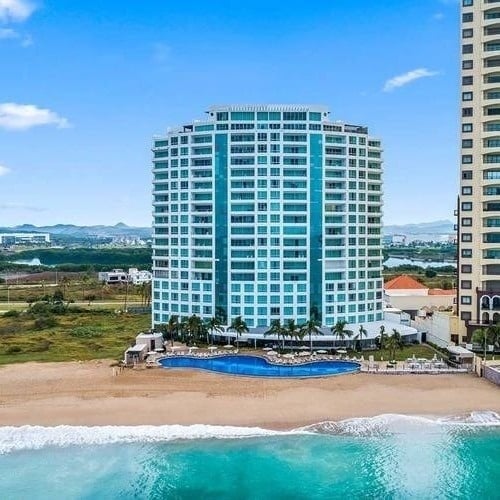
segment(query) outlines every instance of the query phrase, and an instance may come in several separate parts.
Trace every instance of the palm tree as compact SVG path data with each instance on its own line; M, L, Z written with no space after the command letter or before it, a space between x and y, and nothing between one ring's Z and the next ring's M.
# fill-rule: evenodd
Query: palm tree
M490 327L476 329L473 333L472 339L474 343L482 345L484 349L484 359L486 359L487 346L490 342L495 344L497 339L496 339L498 332L498 326L488 326Z
M380 326L379 343L379 348L380 350L384 349L386 337L385 334L385 326L383 325Z
M146 283L142 283L139 287L141 298L141 304L144 306L149 306L151 302L151 282L144 282Z
M500 343L500 326L497 324L493 324L489 326L490 335L490 339L492 344L498 347Z
M196 341L202 339L205 334L205 326L203 322L200 317L194 314L188 318L187 322L188 326L188 330L192 338Z
M395 353L396 349L402 349L403 345L401 335L399 331L393 328L393 334L386 339L385 346L389 351L389 354L392 361L395 357Z
M174 315L173 315L171 316L170 316L167 324L166 325L166 330L168 333L170 337L172 347L174 344L174 334L177 334L179 327L179 320L178 316Z
M308 335L309 337L310 347L311 353L313 349L312 336L313 335L323 335L320 329L319 328L319 324L312 316L306 323L301 326L301 328L304 334L304 336Z
M338 320L336 324L331 327L331 330L332 334L336 336L338 340L340 340L344 341L346 337L350 338L352 336L352 332L351 331L346 329L347 322L343 320Z
M286 324L284 329L284 333L289 337L290 337L290 347L293 347L293 339L299 338L299 334L300 328L296 323L294 319L289 319Z
M359 328L358 333L355 338L356 342L356 346L357 348L359 344L359 350L362 350L362 342L363 336L367 337L368 333L366 329L362 326L364 325L360 325Z
M85 291L88 285L90 286L92 279L91 275L89 273L85 273L82 277L81 279L82 293L82 300L85 301Z
M271 323L270 327L264 334L264 336L271 335L276 335L278 340L278 347L280 343L280 336L283 336L283 350L284 348L284 339L285 335L284 328L281 324L280 320L279 319L275 319L271 321Z
M224 330L221 328L221 323L218 317L215 316L211 318L206 322L207 344L209 344L213 343L213 338L214 332L216 332L220 333ZM210 333L210 338L209 335L209 331Z
M230 330L235 331L236 335L237 350L238 348L239 350L239 336L244 333L249 331L246 322L245 322L240 315L232 320L231 326L227 329Z
M67 295L67 290L70 283L70 278L67 276L63 276L60 280L60 285L62 288L63 296L65 300L67 300L66 293Z

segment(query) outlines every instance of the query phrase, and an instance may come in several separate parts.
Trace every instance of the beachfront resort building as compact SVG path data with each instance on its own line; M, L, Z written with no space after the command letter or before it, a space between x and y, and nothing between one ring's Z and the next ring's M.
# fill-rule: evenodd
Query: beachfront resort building
M295 320L299 325L314 316L327 328L342 320L363 326L383 319L382 243L382 150L380 140L370 136L366 127L331 120L328 107L315 105L236 105L211 107L202 121L194 121L168 130L167 135L153 139L153 210L154 214L153 269L153 326L167 322L171 315L182 317L197 315L205 319L218 315L226 325L240 315L252 331L266 331L273 320Z
M458 210L458 238L459 278L458 311L463 327L461 342L466 340L479 325L500 322L500 24L500 2L496 0L462 0L461 21L461 149L460 186Z

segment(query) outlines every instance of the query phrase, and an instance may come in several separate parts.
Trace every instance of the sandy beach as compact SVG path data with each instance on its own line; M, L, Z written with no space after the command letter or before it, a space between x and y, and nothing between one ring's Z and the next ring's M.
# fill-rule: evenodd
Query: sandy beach
M491 383L468 374L450 375L387 375L353 374L320 379L284 380L233 377L197 371L155 369L139 370L126 370L114 377L108 360L78 363L27 363L0 367L0 425L36 424L50 426L63 424L76 425L203 424L254 426L278 429L288 429L322 421L391 413L414 415L457 415L472 411L491 410L500 413L500 389Z

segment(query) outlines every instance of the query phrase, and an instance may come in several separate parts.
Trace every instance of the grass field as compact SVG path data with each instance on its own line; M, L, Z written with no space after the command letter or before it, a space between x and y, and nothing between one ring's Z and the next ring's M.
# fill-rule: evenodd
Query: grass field
M137 333L150 328L151 318L149 314L139 315L118 315L111 311L92 311L86 312L69 312L65 314L52 316L58 324L44 329L41 324L36 325L36 318L22 313L19 317L0 317L0 364L33 361L65 361L109 358L118 360L123 358L123 351L132 344Z
M412 358L414 354L416 358L425 358L430 359L437 353L433 349L425 345L419 345L404 346L403 349L396 350L395 355L395 360L400 361L404 361L408 358ZM391 359L389 351L385 349L381 350L373 351L364 351L363 354L366 360L369 355L373 355L375 361L387 361ZM442 355L437 354L438 358Z

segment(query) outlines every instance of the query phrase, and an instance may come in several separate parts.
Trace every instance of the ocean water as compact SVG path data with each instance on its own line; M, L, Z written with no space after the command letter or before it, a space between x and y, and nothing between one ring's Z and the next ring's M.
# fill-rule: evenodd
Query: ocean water
M500 416L487 412L461 417L435 419L387 415L371 418L322 423L288 432L278 432L255 428L204 426L73 427L65 426L50 428L29 426L0 428L0 498L11 499L265 499L375 499L500 499Z

